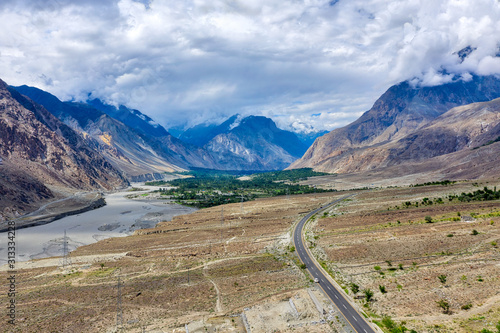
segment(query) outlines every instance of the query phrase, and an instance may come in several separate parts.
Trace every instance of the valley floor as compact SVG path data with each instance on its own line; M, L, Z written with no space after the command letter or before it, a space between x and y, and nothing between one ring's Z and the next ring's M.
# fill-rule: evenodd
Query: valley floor
M346 193L326 193L277 197L204 209L163 222L151 229L138 230L131 237L111 238L79 248L71 253L72 265L64 268L54 259L33 260L29 266L17 266L16 324L13 328L2 325L9 332L111 332L116 330L117 322L128 332L240 332L305 332L344 332L347 326L336 309L325 299L299 265L290 237L293 224L306 213ZM498 186L497 181L483 184L459 183L448 186L432 186L354 191L355 196L328 211L310 223L306 236L315 255L352 297L351 282L360 286L359 297L365 288L374 291L373 301L368 303L361 297L355 302L377 322L388 315L399 325L421 332L477 332L485 328L494 331L494 324L500 320L500 281L499 250L496 244L500 239L500 201L461 203L444 200L442 204L403 208L403 203L444 198L449 194L473 191L484 186ZM443 313L437 302L442 300L450 303L449 313ZM1 292L0 303L7 304L6 293ZM473 218L462 221L456 213ZM0 279L7 279L7 272L0 272ZM433 223L426 223L426 216L430 216ZM385 293L380 292L379 286L385 287ZM439 280L445 274L445 283Z

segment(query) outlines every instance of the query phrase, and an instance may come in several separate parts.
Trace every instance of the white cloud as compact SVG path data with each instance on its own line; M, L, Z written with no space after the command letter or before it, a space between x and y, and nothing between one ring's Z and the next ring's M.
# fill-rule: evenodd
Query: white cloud
M354 120L364 111L391 85L404 80L412 80L418 84L431 85L449 82L455 74L467 77L468 73L500 74L500 64L497 55L500 43L500 3L495 0L416 0L398 1L372 0L340 0L331 5L329 0L299 0L289 1L267 0L244 1L240 0L102 1L49 0L43 3L33 0L3 2L0 6L0 20L3 24L3 32L0 36L0 77L10 84L30 84L49 91L64 99L83 99L88 93L114 104L120 103L139 109L164 125L218 120L235 113L269 115L282 124L300 122L322 129L332 129ZM470 45L474 50L462 63L456 52Z

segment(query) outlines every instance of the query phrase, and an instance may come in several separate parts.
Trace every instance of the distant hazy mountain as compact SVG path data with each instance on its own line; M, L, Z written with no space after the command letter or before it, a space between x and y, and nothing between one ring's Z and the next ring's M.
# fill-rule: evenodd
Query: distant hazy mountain
M309 147L313 144L316 139L330 132L325 130L324 131L320 131L302 132L293 132L298 138L305 146Z
M307 146L302 142L298 138L294 133L279 129L271 119L260 116L243 117L239 115L234 115L219 125L209 124L211 125L201 124L187 130L181 135L180 139L206 149L215 155L222 168L230 169L263 170L274 170L284 168L301 156L307 150Z
M178 135L179 138L185 142L193 144L197 146L202 147L215 137L220 134L226 133L239 124L244 117L237 114L232 116L222 123L220 124L199 124L186 130ZM307 130L293 128L289 131L284 131L293 133L302 143L301 146L309 147L314 141L318 137L328 133L328 131L314 131L311 126L307 124L300 124L307 127ZM304 152L308 149L306 148Z
M345 173L370 170L400 163L404 160L410 162L449 153L450 149L449 140L455 140L457 149L463 146L459 144L461 139L453 134L449 138L444 127L441 133L435 130L441 126L436 124L430 137L430 131L426 135L420 134L422 130L428 131L433 120L442 121L439 117L454 107L479 102L489 101L500 97L500 79L492 76L482 77L475 76L469 81L459 81L439 86L415 88L406 82L393 86L377 100L372 108L351 124L333 131L317 139L301 159L292 164L289 168L311 167L320 171ZM395 147L402 147L416 140L420 143L411 145L404 149ZM457 124L462 120L457 118Z
M62 190L66 189L85 190L107 190L126 185L126 181L119 171L88 145L82 137L50 113L46 109L23 96L0 80L0 157L2 161L0 173L0 215L8 215L13 212L22 213L35 207L40 200L54 198L53 192L48 186Z
M302 155L307 148L293 133L279 129L271 119L260 116L251 116L241 119L236 118L229 126L224 125L227 129L223 132L216 135L205 145L205 148L219 156L219 160L228 160L234 155L244 159L247 164L247 169L260 170L264 170L283 169Z
M199 124L193 127L188 129L179 136L179 140L180 139L185 142L201 147L205 145L216 136L220 134L225 133L229 131L231 126L237 121L239 115L234 115L222 123L218 125L214 124Z

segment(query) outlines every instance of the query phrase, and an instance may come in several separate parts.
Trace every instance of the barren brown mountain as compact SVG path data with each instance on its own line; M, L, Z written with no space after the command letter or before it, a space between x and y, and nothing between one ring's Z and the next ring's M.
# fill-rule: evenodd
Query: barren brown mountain
M79 190L110 190L116 187L124 186L127 182L117 170L101 156L86 145L83 139L76 133L43 108L15 91L9 89L5 83L0 80L0 156L4 162L0 166L0 192L2 196L0 203L0 215L15 215L28 211L41 204L40 200L61 196L63 192Z
M452 167L448 154L454 154L452 159L458 164L475 159L471 156L480 155L498 146L492 144L500 135L500 101L496 100L489 102L488 98L496 97L500 92L499 80L493 77L475 78L472 82L450 84L438 87L416 89L404 84L392 87L375 103L374 107L355 122L343 128L337 129L318 139L302 158L288 168L312 167L319 171L342 173L377 171L396 166L404 166L404 172L430 172ZM474 103L450 108L474 100L484 100L484 103Z

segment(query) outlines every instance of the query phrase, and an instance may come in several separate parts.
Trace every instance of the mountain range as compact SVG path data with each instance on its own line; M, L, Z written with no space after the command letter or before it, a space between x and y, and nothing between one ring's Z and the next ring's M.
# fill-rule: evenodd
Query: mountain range
M182 171L193 167L229 170L273 170L282 169L304 154L307 148L293 133L279 129L271 119L263 117L245 117L233 116L220 125L205 126L201 125L188 130L178 139L172 136L166 129L138 110L128 108L124 106L117 107L108 105L97 99L93 99L84 103L62 102L54 96L40 89L26 86L14 87L19 93L27 96L37 103L41 104L50 112L76 131L82 134L89 144L94 147L112 164L118 169L123 171L128 178L133 181L161 178L164 172Z
M437 167L433 158L463 151L478 153L473 149L496 139L500 134L498 124L499 119L498 102L494 99L500 97L500 79L493 76L475 76L469 81L460 80L447 84L431 87L414 87L406 81L390 88L374 103L373 107L354 122L342 128L337 129L317 139L300 160L294 162L289 168L311 167L319 171L334 173L366 172L394 166L422 164L427 162L430 169ZM461 159L468 159L463 153Z
M432 87L420 87L404 82L391 87L356 121L317 138L309 148L295 133L279 129L271 119L264 117L235 115L218 125L201 124L185 131L177 138L142 112L122 106L109 105L95 98L84 102L63 102L48 92L28 86L10 87L0 80L0 194L2 198L0 206L0 219L21 214L34 209L42 202L63 197L73 191L102 191L126 186L129 181L139 181L162 178L164 172L181 171L193 168L205 168L227 170L270 170L307 167L330 173L368 173L389 177L409 173L431 173L438 177L462 179L495 176L500 172L498 160L500 144L500 79L494 76L474 76L469 80L458 79L454 82ZM310 139L319 133L311 133Z

